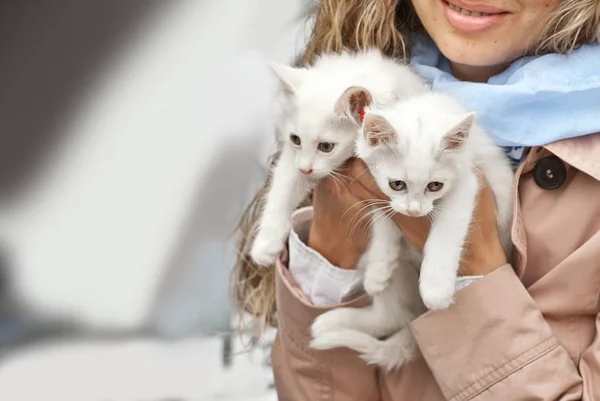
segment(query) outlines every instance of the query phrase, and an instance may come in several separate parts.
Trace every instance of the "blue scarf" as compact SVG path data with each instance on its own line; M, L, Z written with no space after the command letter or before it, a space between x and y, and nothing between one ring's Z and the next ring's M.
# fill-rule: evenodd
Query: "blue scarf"
M498 145L506 147L508 155L517 162L522 157L523 147L544 145L559 140L600 132L600 44L585 45L568 55L550 54L537 57L525 57L516 61L501 74L491 77L487 83L476 83L460 81L452 76L448 60L444 58L431 40L418 38L413 48L412 63L418 73L431 83L434 90L450 94L457 98L468 108L476 111L479 123L487 130Z

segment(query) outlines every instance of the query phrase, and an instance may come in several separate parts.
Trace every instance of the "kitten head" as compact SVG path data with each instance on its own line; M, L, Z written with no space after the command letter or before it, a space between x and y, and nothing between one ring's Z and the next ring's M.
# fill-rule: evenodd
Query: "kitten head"
M295 68L278 64L271 64L270 67L280 82L282 96L280 101L284 116L281 120L280 128L285 144L294 152L296 166L300 172L312 178L323 178L339 167L349 158L353 155L356 132L356 127L348 118L340 107L340 91L332 77L310 68Z
M466 165L464 148L474 121L474 113L453 114L442 111L410 107L400 107L374 112L366 112L362 126L362 133L357 140L357 155L367 163L379 187L390 199L390 206L397 212L412 216L427 216L434 210L436 203L450 191Z

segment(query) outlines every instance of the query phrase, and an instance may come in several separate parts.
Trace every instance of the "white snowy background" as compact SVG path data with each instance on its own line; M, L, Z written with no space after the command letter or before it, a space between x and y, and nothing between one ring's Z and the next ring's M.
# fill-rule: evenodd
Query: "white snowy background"
M222 365L221 356L222 340L210 337L167 342L143 340L112 342L108 341L83 341L79 343L57 343L21 352L13 358L8 358L0 367L0 399L15 401L57 400L64 401L265 401L276 401L277 397L272 385L273 381L270 367L265 364L266 352L259 350L235 356L231 366L226 368Z
M267 159L275 141L269 123L269 100L275 84L265 64L269 60L289 63L305 41L303 21L299 17L304 0L169 0L155 3L156 7L130 35L120 41L110 60L106 60L61 124L63 134L34 180L0 208L0 245L9 250L10 288L18 312L43 321L66 321L95 336L40 342L4 351L0 363L0 400L120 401L155 400L276 400L265 348L235 357L229 367L222 366L223 339L210 334L231 328L228 280L234 253L231 234L246 203L263 178ZM163 336L143 339L135 334L148 329ZM241 350L241 344L236 339L233 352ZM103 338L102 333L118 334Z

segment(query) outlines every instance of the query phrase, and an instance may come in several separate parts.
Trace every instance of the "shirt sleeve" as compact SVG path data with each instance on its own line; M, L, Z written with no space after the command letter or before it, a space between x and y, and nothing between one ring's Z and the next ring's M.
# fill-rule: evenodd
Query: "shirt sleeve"
M333 306L354 298L362 293L362 269L358 268L354 270L342 269L332 264L320 254L306 245L313 215L312 206L297 210L292 217L292 230L290 234L288 245L289 251L289 272L309 302L316 306Z

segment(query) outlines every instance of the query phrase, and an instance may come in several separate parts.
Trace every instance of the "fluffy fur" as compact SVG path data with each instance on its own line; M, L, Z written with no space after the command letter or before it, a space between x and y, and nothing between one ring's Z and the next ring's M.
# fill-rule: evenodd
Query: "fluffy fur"
M346 105L352 99L348 99L348 88L358 86L368 89L369 100L374 104L382 107L392 101L426 91L428 87L419 77L406 66L383 57L378 50L354 54L347 53L326 55L317 60L311 68L296 68L275 64L271 67L281 84L277 121L282 151L275 168L256 236L250 253L253 260L260 265L271 266L283 249L291 227L291 214L302 200L316 185L320 179L330 175L354 154L354 146L356 135L356 116L348 115Z
M424 303L430 309L448 308L453 300L457 271L472 218L479 186L477 168L484 174L495 196L497 207L497 221L503 244L508 252L510 247L510 231L513 207L512 202L513 172L504 153L475 121L475 116L452 97L439 93L427 93L402 102L398 102L388 107L374 109L364 118L363 131L357 143L357 155L367 163L381 190L390 197L390 206L395 212L415 216L430 216L434 222L424 249L424 255L420 275L420 293Z
M425 310L421 301L430 309L444 309L453 302L456 277L465 240L469 230L478 190L477 169L481 170L489 182L497 203L497 222L505 250L510 251L510 231L512 216L512 201L513 173L506 157L475 121L474 114L469 112L457 101L450 96L430 92L383 107L366 104L367 110L356 145L356 154L366 162L379 187L390 198L388 210L413 216L431 216L432 227L424 250L422 264L412 248L398 237L398 229L390 222L373 226L373 243L367 253L367 267L365 275L365 289L373 298L373 304L363 308L339 308L326 313L317 318L312 327L314 339L311 344L314 348L323 349L345 346L357 350L366 361L390 369L400 366L414 355L416 346L408 328L408 323ZM386 249L380 244L389 244L386 238L397 237L393 247ZM365 99L364 89L354 88L354 96ZM417 269L420 264L420 276L417 280Z

